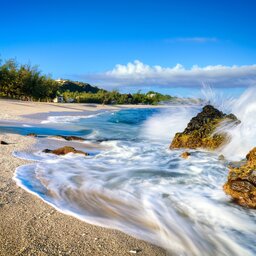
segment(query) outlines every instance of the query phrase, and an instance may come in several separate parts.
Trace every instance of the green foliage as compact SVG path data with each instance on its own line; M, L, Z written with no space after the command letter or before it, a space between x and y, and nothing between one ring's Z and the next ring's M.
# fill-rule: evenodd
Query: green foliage
M97 87L89 85L91 84L76 81L64 80L60 80L60 86L59 90L62 94L63 93L67 91L74 92L86 92L97 93L100 89Z
M32 67L29 65L20 65L14 60L7 60L4 64L0 66L0 96L18 99L26 100L30 100L49 101L56 97L59 85L56 81L47 76L41 74L37 67Z
M173 97L155 92L151 91L145 94L139 91L133 94L122 94L116 90L111 91L107 91L91 85L87 83L70 81L71 80L60 80L56 81L47 76L41 74L37 67L28 65L20 65L15 60L11 59L2 64L0 59L0 96L5 97L24 100L51 101L57 96L63 96L65 102L89 103L108 104L148 104L153 105L163 101L169 101L173 99Z
M139 91L137 93L131 94L122 94L115 90L111 91L100 90L96 93L90 93L92 92L87 93L71 92L67 91L63 93L64 99L67 102L88 103L111 104L146 104L153 105L157 104L162 101L170 101L175 98L168 95L163 95L159 93L153 92L149 92L145 94L144 94Z

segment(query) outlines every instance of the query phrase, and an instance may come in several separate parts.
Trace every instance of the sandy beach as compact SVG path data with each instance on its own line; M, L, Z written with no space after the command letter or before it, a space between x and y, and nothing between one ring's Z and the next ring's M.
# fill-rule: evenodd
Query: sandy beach
M23 101L15 100L10 100L0 99L0 107L1 111L0 114L0 120L4 120L27 121L34 122L38 119L44 119L49 116L57 114L74 115L89 115L94 113L98 111L111 110L116 110L130 108L142 108L167 107L163 105L154 106L150 105L107 105L95 104L61 103L32 102Z
M0 139L11 144L8 145L0 145L1 158L0 163L1 170L0 175L0 255L90 255L131 255L135 252L139 255L167 255L166 251L156 246L129 236L119 231L104 228L88 224L72 217L61 213L45 203L37 197L18 187L13 179L14 170L19 166L29 162L16 158L12 156L12 152L31 147L36 140L33 138L10 134L0 134ZM33 121L37 115L50 115L57 112L76 113L84 113L88 114L97 111L102 110L123 108L132 106L109 106L82 104L64 104L42 103L24 102L18 101L0 100L0 120Z

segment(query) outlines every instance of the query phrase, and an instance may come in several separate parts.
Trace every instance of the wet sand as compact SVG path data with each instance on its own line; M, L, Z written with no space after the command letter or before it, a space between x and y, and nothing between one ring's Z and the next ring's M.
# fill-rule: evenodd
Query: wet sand
M94 114L101 111L113 110L117 110L131 108L142 108L167 107L163 105L156 106L148 105L107 105L97 104L59 103L34 102L30 102L15 100L10 100L0 99L0 120L2 121L6 120L34 122L37 120L46 119L47 116L56 115L89 115Z
M136 255L167 255L166 251L154 245L137 239L116 230L108 229L86 223L67 215L60 213L37 197L29 193L18 187L12 178L15 170L18 166L29 162L12 157L12 152L28 148L35 142L35 138L20 136L21 135L0 134L0 139L10 143L9 145L0 145L0 152L1 156L0 161L0 255L6 255L10 256L19 255L134 255L133 252L137 250ZM33 103L14 101L8 101L0 100L1 113L0 116L1 120L24 120L23 115L28 114L47 113L55 111L59 108L63 111L72 107L74 112L84 111L85 106L81 106L72 104L67 105L63 104L55 106L57 104L39 103ZM89 108L100 108L99 105L95 107L86 107Z

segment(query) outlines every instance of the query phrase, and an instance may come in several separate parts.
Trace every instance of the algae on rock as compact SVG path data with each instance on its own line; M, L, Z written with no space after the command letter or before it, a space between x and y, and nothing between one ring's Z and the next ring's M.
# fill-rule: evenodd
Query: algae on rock
M255 148L249 152L246 157L247 161L239 167L230 167L229 175L228 176L228 180L223 187L225 192L233 198L238 204L252 208L256 208L256 148Z
M89 154L85 152L80 150L76 150L75 148L69 146L65 146L54 150L46 149L43 150L44 153L49 153L57 155L65 155L71 153L77 154L81 154L85 156L88 156Z
M191 119L186 128L183 132L176 134L170 146L170 149L181 148L188 148L192 149L199 148L203 148L211 150L217 149L224 144L227 143L229 138L227 133L223 132L221 133L217 133L216 130L222 122L225 122L237 124L239 121L235 115L231 114L227 115L210 105L206 105L200 113L196 116Z

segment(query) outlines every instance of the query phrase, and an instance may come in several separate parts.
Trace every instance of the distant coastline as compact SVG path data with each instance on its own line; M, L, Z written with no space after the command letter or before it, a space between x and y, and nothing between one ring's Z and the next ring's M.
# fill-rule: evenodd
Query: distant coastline
M181 98L153 91L149 91L143 94L140 90L135 93L121 93L117 90L108 91L104 89L96 87L84 82L74 81L63 79L54 80L49 76L43 75L37 67L29 65L19 64L15 60L11 59L4 62L0 67L0 97L8 99L16 99L26 101L53 102L62 103L90 103L112 105L110 104L128 105L132 104L155 105L162 103L173 103L177 102L180 103L184 102L186 103L190 102L195 103L201 101L197 99L187 98Z

